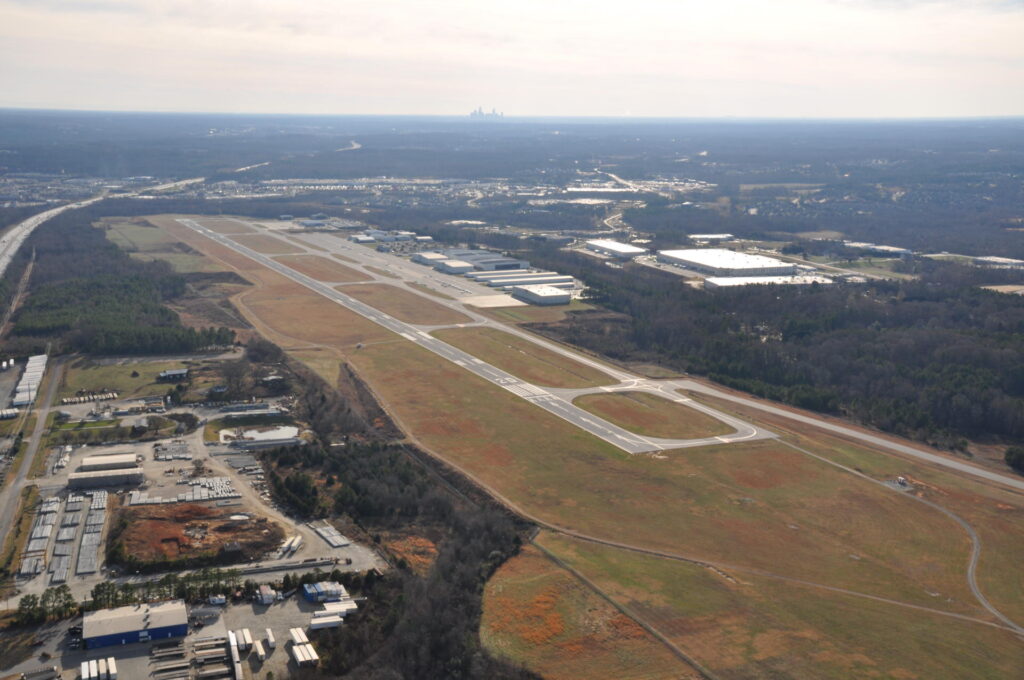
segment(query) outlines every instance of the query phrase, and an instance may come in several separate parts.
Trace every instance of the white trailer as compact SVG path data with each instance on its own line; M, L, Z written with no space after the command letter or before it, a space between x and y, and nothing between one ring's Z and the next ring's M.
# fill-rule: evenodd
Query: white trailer
M303 646L301 645L293 645L290 650L292 657L298 667L303 666L305 657L301 650Z
M255 653L257 657L261 662L266 660L266 656L267 656L262 643L260 640L255 640L253 644L253 648Z
M319 663L319 657L314 648L310 643L305 646L305 650L308 657L309 664L316 667Z
M114 657L110 657L107 659L108 663L108 674L110 680L117 680L117 668L116 661Z
M104 658L98 661L99 680L107 680L108 676L108 667L107 660Z
M266 633L267 647L270 649L276 649L276 641L273 632L270 628L266 628Z
M95 660L89 660L89 676L91 680L99 680L98 662Z
M82 661L80 670L81 680L91 680L91 677L89 669L89 661Z
M248 650L252 648L253 644L253 639L248 628L241 630L245 641L245 649Z
M310 630L318 630L330 628L337 628L342 624L343 620L340 616L334 615L311 619L313 620L310 623Z

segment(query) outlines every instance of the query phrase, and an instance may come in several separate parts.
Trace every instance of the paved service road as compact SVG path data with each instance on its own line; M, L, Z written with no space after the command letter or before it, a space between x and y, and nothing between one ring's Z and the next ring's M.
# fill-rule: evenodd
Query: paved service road
M418 345L602 439L630 453L635 454L724 443L732 441L761 439L773 437L771 433L706 407L700 409L733 426L736 431L733 435L695 439L666 439L643 437L600 418L572 404L571 400L559 395L555 390L546 389L522 380L434 337L416 326L403 322L269 257L246 247L225 236L204 227L193 219L179 219L178 222L225 246L234 250L329 299L398 334L405 339ZM486 321L483 317L475 316L481 324ZM487 321L505 330L503 325ZM575 359L575 354L561 352Z

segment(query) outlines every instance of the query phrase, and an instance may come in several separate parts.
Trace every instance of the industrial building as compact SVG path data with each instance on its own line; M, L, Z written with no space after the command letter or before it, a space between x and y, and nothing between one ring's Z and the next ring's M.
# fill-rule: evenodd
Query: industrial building
M441 253L428 251L416 253L411 256L411 261L417 263L432 266L447 260L449 258Z
M503 288L509 288L514 286L527 285L547 285L560 288L570 288L575 287L575 279L569 275L563 275L555 273L543 273L540 275L532 275L528 274L490 279L484 282L488 287Z
M548 285L524 285L512 287L512 296L528 303L538 305L551 305L568 304L571 300L571 296L568 291Z
M84 458L80 466L79 471L84 472L104 470L111 470L133 468L137 467L138 460L136 454L130 453L125 454L114 454L90 456Z
M455 259L449 259L438 263L433 267L442 273L453 274L464 274L475 270L474 265L466 261Z
M834 282L825 276L811 275L796 275L791 276L743 277L709 277L704 279L704 289L709 290L718 288L754 285L804 285L819 284L826 285Z
M676 265L715 277L745 277L788 276L796 273L796 265L773 258L758 255L754 255L723 249L711 249L658 250L658 258L660 262Z
M727 240L731 240L735 238L731 233L717 233L715 234L689 234L688 237L691 241L698 242L715 243Z
M181 600L135 605L84 613L82 637L85 648L90 649L114 645L120 645L186 636L188 632L188 617L185 603Z
M112 486L133 485L142 483L144 479L143 469L139 467L122 469L100 470L77 472L71 473L68 478L68 487L74 489L96 488L106 486Z
M161 371L157 377L157 381L170 382L178 382L186 380L189 375L189 368L184 368L182 369L173 369Z
M586 249L602 254L619 259L630 259L648 252L646 249L612 240L598 239L586 241Z
M47 361L47 355L35 355L29 358L26 364L25 370L15 390L15 394L11 403L12 407L28 406L34 403L42 377L45 372Z
M456 248L441 251L446 257L472 264L474 269L482 271L495 271L529 269L529 262L505 256L489 250Z

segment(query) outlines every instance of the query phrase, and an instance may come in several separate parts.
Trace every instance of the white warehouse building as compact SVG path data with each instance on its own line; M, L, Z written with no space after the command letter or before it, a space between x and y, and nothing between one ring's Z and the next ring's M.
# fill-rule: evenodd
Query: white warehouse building
M663 250L658 252L658 260L661 262L681 266L707 275L721 277L749 277L786 276L796 274L796 265L765 256L747 254L719 248L703 249Z
M558 288L548 285L523 285L512 287L512 297L535 305L553 305L568 304L571 300L571 296L569 291Z
M814 284L827 285L833 283L832 279L817 275L798 275L794 276L733 277L709 277L704 280L704 289L709 290L718 288L757 285L810 285Z
M629 259L647 253L646 249L612 240L598 239L585 242L587 249L604 255L621 259Z

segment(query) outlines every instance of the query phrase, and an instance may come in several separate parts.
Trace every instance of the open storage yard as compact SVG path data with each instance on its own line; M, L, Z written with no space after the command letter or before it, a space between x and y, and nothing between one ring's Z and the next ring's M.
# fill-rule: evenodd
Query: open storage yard
M549 387L570 388L597 387L616 383L614 379L598 370L572 360L520 337L491 328L464 328L435 331L434 335L445 342L464 350L526 381Z
M467 323L473 321L468 316L420 295L386 284L365 284L361 285L337 287L341 292L368 304L402 321L420 325L435 325Z
M136 506L120 509L114 519L110 540L112 554L130 557L133 562L143 563L173 561L182 558L210 558L224 551L234 551L249 559L267 552L282 543L285 533L280 526L263 518L245 518L230 509L216 509L192 503L176 503L151 506Z
M573 403L582 408L640 435L663 438L697 438L728 434L733 430L724 423L684 405L647 392L625 392L590 394L576 398Z

